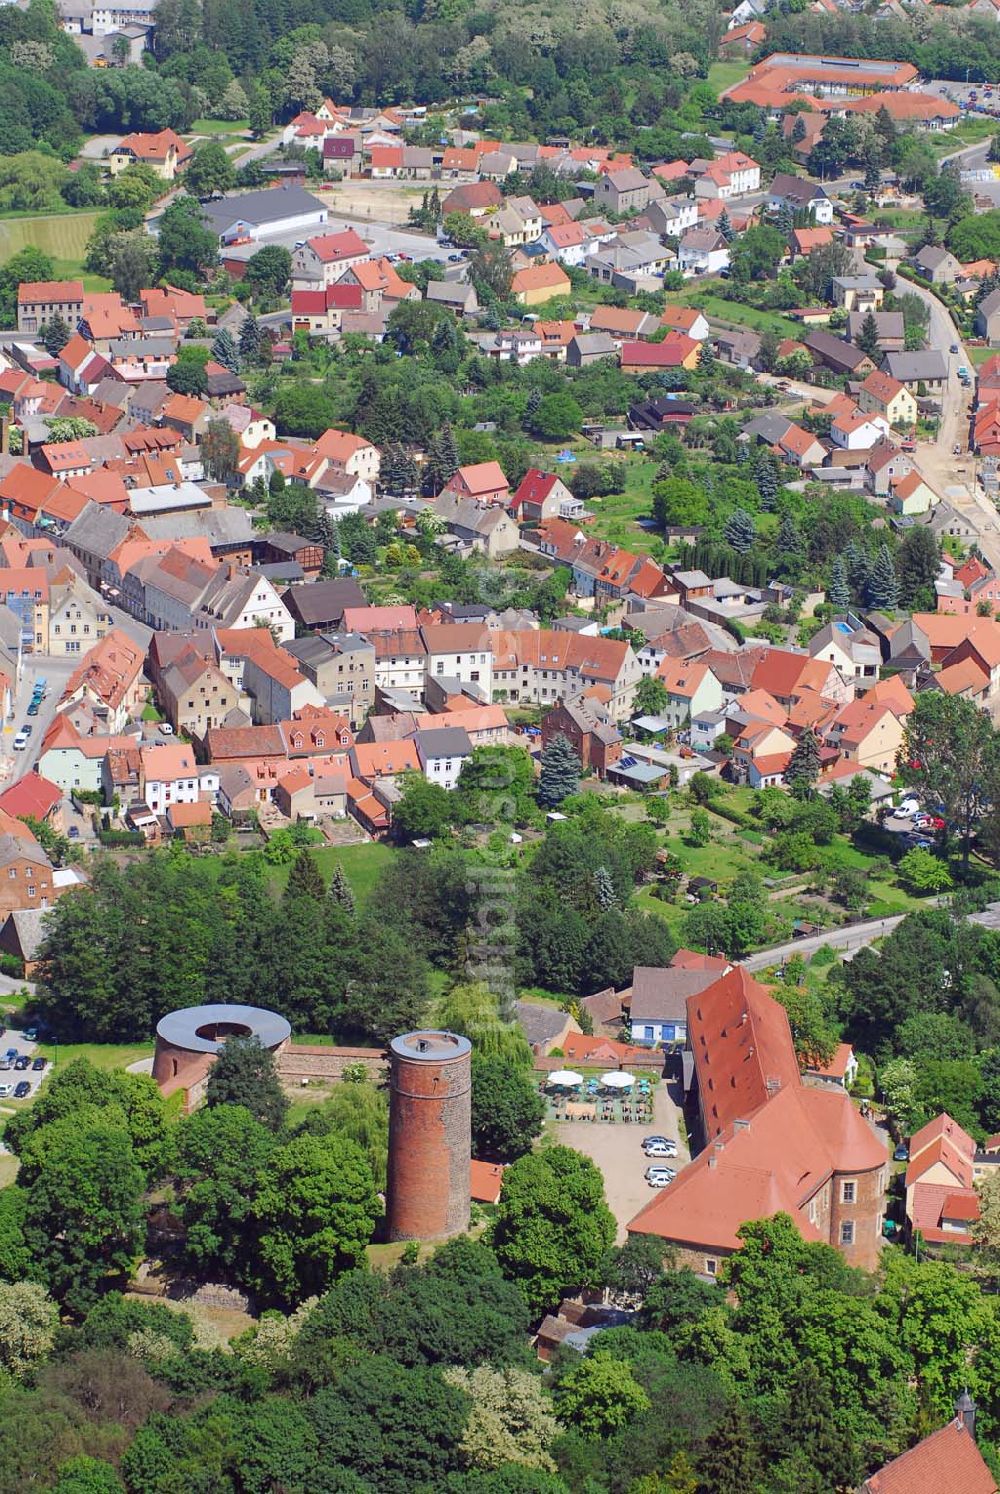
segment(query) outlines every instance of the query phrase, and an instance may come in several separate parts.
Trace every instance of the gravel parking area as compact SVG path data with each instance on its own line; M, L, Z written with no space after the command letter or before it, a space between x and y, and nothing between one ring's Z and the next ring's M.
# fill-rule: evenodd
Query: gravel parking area
M648 1159L640 1148L643 1137L654 1133L678 1141L677 1159L664 1159L679 1172L690 1160L689 1150L678 1125L678 1112L668 1085L661 1081L654 1090L653 1120L648 1124L564 1121L553 1126L557 1141L591 1158L603 1172L607 1202L617 1222L617 1243L624 1243L627 1223L654 1195L643 1174L651 1162L662 1159Z

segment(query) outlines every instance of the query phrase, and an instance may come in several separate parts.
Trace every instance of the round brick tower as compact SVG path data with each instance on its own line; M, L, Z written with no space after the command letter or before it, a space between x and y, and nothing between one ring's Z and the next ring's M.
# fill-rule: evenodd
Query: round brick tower
M389 1240L440 1240L467 1230L470 1217L471 1097L471 1044L467 1038L440 1031L416 1031L394 1038L391 1043L389 1142L387 1189L387 1223Z

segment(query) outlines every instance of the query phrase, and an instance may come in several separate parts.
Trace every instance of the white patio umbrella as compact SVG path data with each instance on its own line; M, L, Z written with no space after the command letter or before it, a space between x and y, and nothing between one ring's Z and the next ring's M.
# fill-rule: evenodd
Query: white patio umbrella
M600 1082L606 1087L623 1089L630 1088L635 1082L635 1076L630 1073L622 1071L613 1071L601 1075Z
M572 1087L583 1083L583 1076L574 1071L566 1070L560 1070L551 1074L547 1082L547 1086L566 1087Z

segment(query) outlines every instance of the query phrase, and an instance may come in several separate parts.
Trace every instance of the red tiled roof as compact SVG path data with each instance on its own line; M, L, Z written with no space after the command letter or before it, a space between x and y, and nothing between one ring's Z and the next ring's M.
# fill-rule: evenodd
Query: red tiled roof
M769 1081L782 1087L798 1085L799 1077L786 1011L743 967L735 967L698 995L687 998L688 1031L710 1136L718 1134L734 1120L747 1118L770 1099Z
M63 797L62 789L36 772L29 772L0 795L0 809L17 818L29 816L37 820L43 820L51 810Z
M971 1160L975 1153L975 1143L973 1137L968 1133L946 1112L942 1112L928 1122L910 1137L909 1149L911 1158L915 1158L922 1150L936 1140L944 1138Z
M997 1494L998 1487L973 1438L962 1423L956 1418L869 1477L862 1487L864 1494Z
M500 1196L504 1169L503 1165L472 1159L470 1163L470 1196L474 1201L494 1204L498 1202Z

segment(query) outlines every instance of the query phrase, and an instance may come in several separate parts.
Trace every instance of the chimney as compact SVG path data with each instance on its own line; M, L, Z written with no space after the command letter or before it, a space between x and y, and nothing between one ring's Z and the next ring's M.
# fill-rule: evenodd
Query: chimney
M746 1119L738 1118L733 1120L733 1127L734 1133L738 1131L750 1131L750 1121Z
M766 1086L768 1094L772 1096L778 1093L781 1087L781 1081L780 1077L774 1076L769 1076L766 1081Z
M975 1440L975 1427L977 1412L977 1406L969 1394L967 1386L955 1402L956 1418Z

